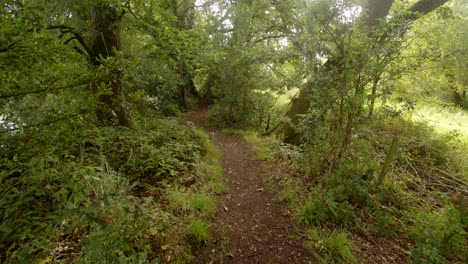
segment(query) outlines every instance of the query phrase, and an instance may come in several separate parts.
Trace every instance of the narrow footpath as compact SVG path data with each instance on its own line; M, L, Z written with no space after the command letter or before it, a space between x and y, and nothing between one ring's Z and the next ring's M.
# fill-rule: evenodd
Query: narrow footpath
M303 246L303 239L296 235L296 228L285 208L274 199L274 194L265 189L262 179L266 169L262 170L262 162L255 159L254 154L240 136L221 132L208 127L206 120L206 109L186 114L186 120L192 122L197 126L207 130L212 136L213 141L220 150L221 154L225 181L228 188L227 194L222 197L211 230L211 240L195 253L195 259L193 263L199 264L220 263L234 263L238 264L249 263L263 263L267 264L274 263L315 263L314 258Z

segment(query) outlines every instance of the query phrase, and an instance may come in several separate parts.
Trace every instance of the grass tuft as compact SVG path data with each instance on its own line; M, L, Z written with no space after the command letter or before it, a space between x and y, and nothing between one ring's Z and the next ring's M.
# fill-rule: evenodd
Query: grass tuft
M258 160L268 161L272 161L274 159L275 155L276 152L272 151L273 150L273 146L278 144L278 143L274 138L270 137L259 137L257 133L253 132L246 132L243 134L246 141L252 148L255 153Z
M208 224L204 221L199 219L193 219L187 227L187 234L194 244L198 247L205 243L209 238L209 228Z
M216 212L217 205L215 199L203 193L199 193L194 195L191 199L189 203L191 210L201 216L208 217L214 216Z
M332 231L331 233L324 231L320 233L316 230L311 230L309 238L310 240L304 243L306 247L314 252L318 252L321 258L320 261L322 263L358 263L357 259L354 254L355 249L355 245L349 240L345 232Z

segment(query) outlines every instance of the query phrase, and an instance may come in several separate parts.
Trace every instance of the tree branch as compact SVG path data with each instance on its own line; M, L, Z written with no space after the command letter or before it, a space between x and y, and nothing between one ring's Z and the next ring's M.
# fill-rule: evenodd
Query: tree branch
M266 36L257 40L254 41L254 43L258 43L268 39L274 39L283 38L289 36L288 34L282 34L280 35L276 35Z
M9 133L23 129L28 129L41 126L54 124L59 122L60 121L68 120L71 118L85 114L91 111L89 110L82 110L77 113L64 116L54 119L45 121L30 125L17 127L6 129L0 129L0 134L7 133Z
M413 14L409 17L414 20L434 10L449 1L450 0L421 0L413 4L409 9L409 11Z
M412 23L421 17L434 10L450 0L420 0L414 4L406 11L400 14L397 14L388 24L389 26L382 36L380 38L379 43L382 43L386 41L390 38L398 38L404 36L404 35L410 27Z
M378 25L388 14L394 2L394 0L368 0L367 5L363 14L363 20L365 24L367 26L372 28Z
M60 87L52 88L46 88L30 91L6 95L0 95L0 99L12 98L17 97L23 96L31 94L35 94L43 92L49 92L61 90L74 88L79 86L88 84L94 81L103 79L111 75L105 75L107 76L102 76L95 78L83 81L78 83ZM58 80L54 80L52 83L56 81Z
M81 33L78 32L71 27L64 25L51 25L46 28L52 30L55 29L60 29L65 34L70 33L74 35L74 37L80 44L83 48L88 54L90 56L92 56L93 53L91 49L85 40Z

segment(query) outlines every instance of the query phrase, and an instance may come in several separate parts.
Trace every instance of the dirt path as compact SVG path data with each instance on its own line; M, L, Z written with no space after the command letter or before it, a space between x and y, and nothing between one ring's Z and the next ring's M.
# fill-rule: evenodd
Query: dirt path
M205 119L205 111L192 112L186 115L186 120L193 122L194 124L207 130L213 135L213 141L221 151L225 180L229 191L222 199L212 229L212 239L202 248L197 252L193 263L263 263L267 264L274 263L314 263L312 256L302 247L303 241L295 236L295 227L284 208L274 200L274 194L267 191L263 185L262 179L263 175L261 161L255 160L254 155L240 136L220 132L207 127Z

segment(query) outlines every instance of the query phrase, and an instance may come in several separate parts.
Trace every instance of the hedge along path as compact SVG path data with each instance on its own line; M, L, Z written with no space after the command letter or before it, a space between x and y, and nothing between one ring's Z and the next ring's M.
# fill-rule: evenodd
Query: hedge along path
M274 200L274 194L264 188L262 178L263 174L261 161L255 160L254 154L240 136L218 131L207 126L206 117L207 107L198 111L187 113L185 119L210 132L213 137L212 140L219 149L221 154L224 176L228 191L221 199L214 221L210 229L211 239L195 253L194 263L234 263L238 264L249 263L316 263L315 259L303 246L303 239L296 236L295 226L285 208Z

